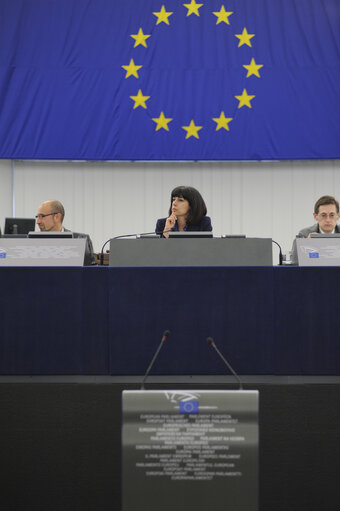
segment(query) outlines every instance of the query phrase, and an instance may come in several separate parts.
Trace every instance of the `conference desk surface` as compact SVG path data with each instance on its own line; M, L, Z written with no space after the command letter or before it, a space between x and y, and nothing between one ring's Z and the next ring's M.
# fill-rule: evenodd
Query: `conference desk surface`
M206 342L206 337L212 336L221 351L240 375L340 375L340 346L338 330L340 301L340 267L310 268L286 267L192 267L114 268L110 267L48 268L0 268L0 375L143 375L159 343L164 330L169 329L171 334L163 347L152 371L153 375L223 375L227 370Z

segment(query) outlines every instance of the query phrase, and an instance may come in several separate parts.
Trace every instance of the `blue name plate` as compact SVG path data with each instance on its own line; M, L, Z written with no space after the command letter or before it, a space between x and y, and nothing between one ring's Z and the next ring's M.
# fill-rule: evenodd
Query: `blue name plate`
M319 258L319 253L317 252L309 252L309 258Z

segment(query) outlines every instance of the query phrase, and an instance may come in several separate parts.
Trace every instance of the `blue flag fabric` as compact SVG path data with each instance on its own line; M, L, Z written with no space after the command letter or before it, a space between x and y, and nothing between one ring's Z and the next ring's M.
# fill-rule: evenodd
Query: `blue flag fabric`
M192 400L190 401L180 401L179 404L179 413L184 414L198 414L199 412L199 402L196 400Z
M256 160L289 159L335 159L340 157L340 0L156 0L0 0L0 158L123 160Z

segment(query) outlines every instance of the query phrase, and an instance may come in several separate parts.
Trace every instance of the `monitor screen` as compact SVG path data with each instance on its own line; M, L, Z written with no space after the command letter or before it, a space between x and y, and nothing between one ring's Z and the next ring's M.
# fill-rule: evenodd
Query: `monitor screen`
M5 218L5 225L4 234L16 235L21 234L27 234L35 229L35 218Z
M311 233L310 236L312 238L338 238L340 237L340 233Z
M158 234L142 234L137 236L137 239L152 239L158 238L162 237Z
M213 238L213 233L209 231L172 231L170 232L169 233L169 238L176 239L183 239L204 238Z
M13 239L22 238L27 239L28 235L26 234L4 234L3 233L2 238Z
M73 233L68 231L61 231L63 232L55 231L34 231L28 233L28 238L50 239L52 238L56 239L73 238Z
M228 239L245 239L246 237L246 235L244 234L223 234L222 233L221 238Z

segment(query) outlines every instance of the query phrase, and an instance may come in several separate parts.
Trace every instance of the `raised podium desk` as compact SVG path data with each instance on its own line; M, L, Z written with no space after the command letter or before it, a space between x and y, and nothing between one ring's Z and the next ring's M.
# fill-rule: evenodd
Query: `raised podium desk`
M145 237L140 239L113 239L110 243L110 254L109 265L117 267L125 267L180 266L272 266L272 240L268 238L247 238L239 237L203 239L204 238L182 239L149 238Z

